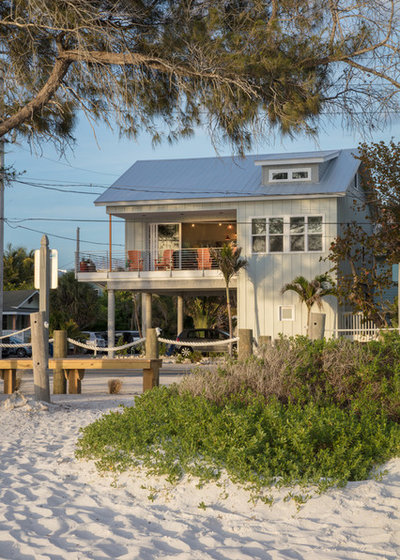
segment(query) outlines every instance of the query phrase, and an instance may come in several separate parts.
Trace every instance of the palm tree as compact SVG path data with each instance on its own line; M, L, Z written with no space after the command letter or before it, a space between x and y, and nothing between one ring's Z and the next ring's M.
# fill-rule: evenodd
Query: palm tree
M229 285L233 276L239 272L239 270L246 267L248 263L246 259L240 257L241 248L237 247L232 244L224 244L220 250L214 249L210 249L211 255L216 262L219 269L222 273L226 284L226 296L230 338L233 338L232 320Z
M336 290L335 285L328 273L327 273L316 276L313 280L309 281L304 276L298 276L290 283L284 285L281 291L282 294L288 291L293 291L297 293L301 302L305 303L307 310L307 336L309 336L310 326L311 310L313 305L316 304L320 310L323 308L322 297L330 295L336 295Z

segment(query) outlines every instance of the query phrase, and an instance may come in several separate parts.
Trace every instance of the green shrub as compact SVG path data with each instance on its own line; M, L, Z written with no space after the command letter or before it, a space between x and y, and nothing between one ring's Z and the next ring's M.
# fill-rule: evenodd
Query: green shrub
M282 338L273 346L264 346L262 357L249 359L244 362L228 362L216 371L197 372L184 379L178 390L182 393L187 391L194 395L202 395L218 404L231 396L239 394L260 395L267 401L274 396L283 403L293 402L306 403L311 400L321 404L336 403L343 407L361 410L366 407L377 410L382 410L395 420L400 420L400 338L398 334L388 332L381 340L368 343L356 343L343 339L324 341L312 341L304 337Z
M221 404L187 394L179 394L176 388L155 388L137 398L134 407L123 408L122 412L111 412L82 430L82 435L77 444L76 456L95 460L99 470L122 471L133 466L142 465L151 473L167 475L170 480L178 480L185 472L207 480L219 477L222 469L226 470L233 480L245 483L249 482L258 487L278 482L283 485L302 484L316 484L322 489L334 484L344 484L349 480L360 480L366 478L373 467L400 453L400 426L386 418L384 412L345 410L334 404L321 405L314 402L283 404L275 398L266 403L264 399L242 394L227 399Z

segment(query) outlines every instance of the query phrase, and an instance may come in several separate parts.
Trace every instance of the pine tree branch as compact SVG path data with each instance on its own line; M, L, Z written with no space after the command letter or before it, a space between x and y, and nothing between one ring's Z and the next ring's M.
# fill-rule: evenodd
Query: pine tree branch
M3 121L0 121L0 137L4 136L7 133L33 117L34 113L43 108L53 96L60 86L61 83L67 73L72 61L61 59L57 59L46 83L33 99L29 102L16 113Z
M226 76L221 73L203 70L196 70L156 57L148 56L133 52L125 53L98 51L65 50L60 52L59 59L71 62L82 62L106 65L114 65L121 66L130 65L137 66L142 65L146 67L166 73L173 74L183 78L189 77L209 80L238 88L248 95L257 95L256 89L243 80Z

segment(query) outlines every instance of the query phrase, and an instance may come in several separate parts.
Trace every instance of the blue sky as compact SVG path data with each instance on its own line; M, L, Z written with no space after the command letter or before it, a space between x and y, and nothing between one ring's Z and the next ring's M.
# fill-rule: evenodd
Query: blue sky
M6 189L5 204L5 244L11 243L14 247L23 246L30 250L38 248L43 233L48 234L50 247L59 251L59 269L71 269L74 265L76 227L80 226L81 251L106 251L108 244L108 220L103 207L96 208L93 202L100 193L138 159L154 159L216 156L215 151L206 133L199 129L194 138L182 141L170 147L166 142L153 149L149 135L143 134L135 141L124 139L120 140L117 133L113 133L106 127L100 126L93 130L86 120L82 119L75 131L76 143L73 151L60 159L55 150L50 144L43 145L40 153L31 153L28 145L23 143L19 145L7 144L6 149L6 166L13 165L17 171L26 171L20 180L42 184L60 184L61 192L16 183ZM336 127L329 123L316 140L300 137L293 140L274 138L270 143L256 144L251 153L272 153L321 149L355 148L360 141L389 141L392 136L397 141L400 136L400 118L382 131L378 131L371 137L365 138L359 133L352 134L343 130L339 121ZM113 226L113 239L116 251L121 250L124 239L124 230L122 221L115 220ZM219 155L232 155L228 146L219 148ZM71 190L85 191L89 194L67 192ZM79 220L106 220L103 222L88 222ZM94 186L82 188L79 183Z

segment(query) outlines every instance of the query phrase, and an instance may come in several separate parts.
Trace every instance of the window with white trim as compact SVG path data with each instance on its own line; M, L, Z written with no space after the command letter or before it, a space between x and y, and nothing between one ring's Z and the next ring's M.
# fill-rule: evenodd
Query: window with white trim
M286 253L309 252L319 252L323 251L323 217L319 215L314 216L266 217L251 218L251 238L252 253Z
M311 181L311 168L298 168L296 169L285 169L277 170L269 169L269 182L280 182L303 181Z
M279 306L279 316L278 314L279 321L294 321L295 319L295 309L293 305L281 305L283 306Z

